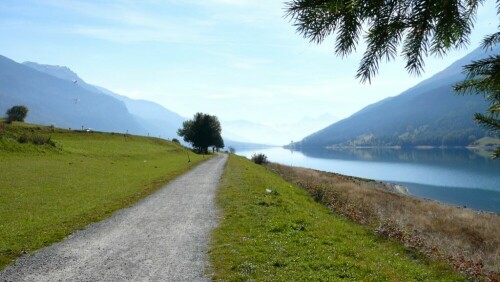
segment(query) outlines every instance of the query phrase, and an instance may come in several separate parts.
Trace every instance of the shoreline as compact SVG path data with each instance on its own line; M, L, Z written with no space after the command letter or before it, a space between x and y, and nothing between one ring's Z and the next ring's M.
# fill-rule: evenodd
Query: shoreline
M375 233L411 247L428 256L447 261L459 271L475 277L493 278L498 279L499 275L498 247L500 242L500 215L496 213L477 210L449 204L424 198L417 197L408 193L403 185L350 176L306 168L288 166L271 163L268 168L290 182L307 191L312 198L327 207L333 212L350 220L370 227Z
M454 208L470 210L471 211L480 214L489 214L493 215L500 216L499 212L478 209L470 207L463 205L456 204L443 202L435 199L422 197L415 195L410 192L408 187L404 185L391 182L365 178L347 175L334 172L326 171L310 168L297 166L297 168L305 169L315 171L319 173L323 173L338 176L347 179L353 183L353 184L367 186L371 188L398 195L402 196L406 196L413 199L422 201L435 203L441 205ZM287 166L287 165L276 163L275 164Z

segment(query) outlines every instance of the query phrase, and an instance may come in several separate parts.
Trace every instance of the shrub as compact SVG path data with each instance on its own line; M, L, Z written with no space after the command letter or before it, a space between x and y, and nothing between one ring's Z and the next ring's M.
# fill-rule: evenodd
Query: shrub
M14 121L24 122L24 120L26 117L28 112L28 108L24 106L18 105L19 106L14 106L11 108L7 110L6 115L7 113L7 117L6 121L7 123L11 123Z
M18 142L24 144L24 143L28 143L29 142L29 138L28 135L24 134L22 135L18 138Z
M180 142L177 138L173 138L172 141L173 142L179 144L180 144Z
M264 154L261 153L257 154L253 154L251 158L252 161L257 164L261 164L260 165L269 163L267 156Z
M35 145L45 145L45 144L56 147L55 146L55 142L51 140L51 137L46 137L38 135L31 135L23 134L18 138L18 142L23 144L26 143L31 143Z
M233 147L231 145L228 149L230 153L234 154L236 151L237 150Z
M5 129L5 124L0 122L0 138L4 135Z

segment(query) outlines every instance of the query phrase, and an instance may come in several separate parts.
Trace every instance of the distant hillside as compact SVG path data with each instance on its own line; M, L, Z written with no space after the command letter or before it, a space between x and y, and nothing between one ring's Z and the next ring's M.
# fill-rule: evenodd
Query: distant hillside
M316 131L339 119L326 113L313 117L307 116L297 121L291 121L286 123L276 124L273 126L245 120L234 120L230 121L226 120L222 120L221 122L224 132L233 139L237 141L259 143L265 142L268 144L281 145L286 144L292 140L300 140L305 135Z
M115 93L102 87L87 83L68 67L52 65L45 65L32 62L27 62L20 64L0 55L0 118L8 108L18 104L25 105L30 109L27 121L46 125L53 125L64 128L80 129L84 127L100 131L117 132L127 132L140 135L148 135L165 138L179 138L176 133L186 119L178 114L152 101L134 99ZM225 136L224 132L232 134L223 127L223 135L226 145L241 148L251 146L264 146L257 144L232 141Z
M166 138L172 138L177 136L176 130L181 127L182 123L186 119L176 113L171 111L156 103L149 101L132 99L128 97L121 95L115 93L102 87L88 84L75 73L68 68L61 66L45 65L32 62L25 62L23 64L44 73L69 81L76 82L77 85L87 90L101 95L104 94L112 97L124 103L129 113L133 116L136 121L144 130L139 134L144 135L149 134L153 136L160 136Z
M487 103L483 97L479 95L462 96L456 95L452 88L455 83L463 79L462 67L471 61L486 56L485 52L479 48L430 78L409 89L397 96L388 98L368 106L349 117L304 138L297 146L309 147L342 146L417 146L421 145L440 146L465 146L486 135L485 131L472 120L472 115L477 112L484 112L487 107ZM490 54L500 52L500 46L497 46Z
M154 135L160 135L168 137L173 137L177 136L177 129L179 129L187 118L183 117L176 113L154 102L140 99L134 99L121 95L115 93L99 86L94 86L103 93L111 96L125 103L126 106L130 113L139 118L142 125L152 132L158 132Z
M65 128L77 129L83 127L102 131L117 132L127 132L145 135L145 130L128 111L124 103L112 97L91 91L70 80L64 79L38 71L30 67L20 64L0 55L0 115L14 105L26 105L30 110L26 121ZM70 70L66 69L64 73L69 76Z

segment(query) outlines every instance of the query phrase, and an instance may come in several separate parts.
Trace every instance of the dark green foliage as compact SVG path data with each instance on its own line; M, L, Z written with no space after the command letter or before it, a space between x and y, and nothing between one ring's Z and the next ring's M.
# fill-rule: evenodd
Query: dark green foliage
M384 59L389 61L398 56L398 47L402 46L402 55L406 60L406 70L412 74L420 74L424 67L424 57L431 55L444 55L449 49L464 47L469 41L468 37L471 31L478 5L485 0L455 0L445 1L423 0L412 1L404 0L348 1L341 0L293 0L287 3L287 15L295 22L298 32L315 43L322 43L329 35L336 34L335 53L340 56L345 56L355 51L361 35L368 45L360 64L356 77L368 82L378 71L379 62Z
M379 63L382 59L389 61L398 56L398 48L402 45L402 55L406 58L406 70L412 74L420 74L424 67L424 57L431 55L444 56L448 50L465 46L469 41L468 37L471 32L478 6L485 0L451 0L447 1L419 0L413 1L401 0L352 1L330 0L293 0L287 3L287 14L295 22L298 32L313 42L321 43L332 34L336 34L336 55L346 56L355 50L361 34L367 45L356 76L363 82L370 82L372 77L377 74ZM466 80L456 86L457 90L463 93L471 92L483 94L490 104L486 115L475 113L474 120L497 135L500 131L500 122L498 118L500 111L499 95L500 55L495 55L483 60L476 61L464 68L468 75ZM492 48L500 42L500 33L498 31L484 38L482 44L484 48ZM497 15L500 15L500 0L496 0L497 6ZM494 152L494 157L500 157L500 147Z
M178 135L182 137L187 142L191 144L198 152L208 153L208 147L213 146L217 148L223 148L224 144L223 140L221 136L221 126L219 121L217 117L202 113L196 113L193 119L183 122L183 127L178 130Z
M172 141L173 142L179 144L180 144L180 142L177 138L173 138Z
M28 112L28 108L24 106L20 105L16 105L18 106L13 106L12 108L8 109L6 113L7 117L6 121L7 123L11 123L14 121L24 122L24 120L26 117Z
M39 135L33 135L23 134L18 138L18 142L22 144L27 143L31 143L35 145L44 145L46 144L55 147L56 145L54 141L52 141L50 136L48 137L43 136Z
M268 159L266 155L262 153L258 153L260 154L254 154L251 156L251 160L255 163L260 165L269 163Z
M487 110L487 114L475 113L474 118L479 124L496 136L500 136L500 55L498 54L482 59L474 61L463 68L467 75L466 79L458 84L454 87L457 92L461 94L479 94L484 96L487 101L489 101L489 106ZM485 38L482 44L484 49L491 48L500 42L500 31ZM497 147L493 154L493 158L500 158L500 147Z
M214 147L218 149L222 148L226 147L225 146L222 136L219 134L216 139L215 142L215 144L213 144Z

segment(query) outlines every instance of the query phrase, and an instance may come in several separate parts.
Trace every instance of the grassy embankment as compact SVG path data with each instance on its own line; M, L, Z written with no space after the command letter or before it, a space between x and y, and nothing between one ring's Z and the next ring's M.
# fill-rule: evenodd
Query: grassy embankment
M472 279L489 279L498 282L500 269L500 216L489 213L482 213L467 209L445 205L436 202L423 200L408 196L392 193L382 190L373 188L373 183L362 179L308 169L271 164L269 168L277 173L285 179L305 189L314 199L328 207L337 214L341 214L353 221L369 226L374 232L398 241L412 247L429 256L447 261L456 269Z
M11 126L0 122L0 269L19 256L61 240L68 235L92 222L98 221L111 215L115 211L127 206L152 193L166 183L206 158L190 152L191 162L187 163L187 150L177 144L159 139L120 134L112 134L92 132L78 132L33 125L15 123ZM33 145L33 140L39 140L45 145ZM56 146L50 145L52 140ZM26 141L20 144L18 140Z
M331 281L343 279L373 281L461 281L466 279L453 271L444 263L425 259L411 249L376 235L371 229L348 220L342 216L333 214L330 210L318 203L302 189L284 180L264 167L256 165L245 159L231 155L226 166L217 198L218 204L222 211L219 227L214 230L210 254L215 280L230 281ZM273 190L269 194L266 189Z

